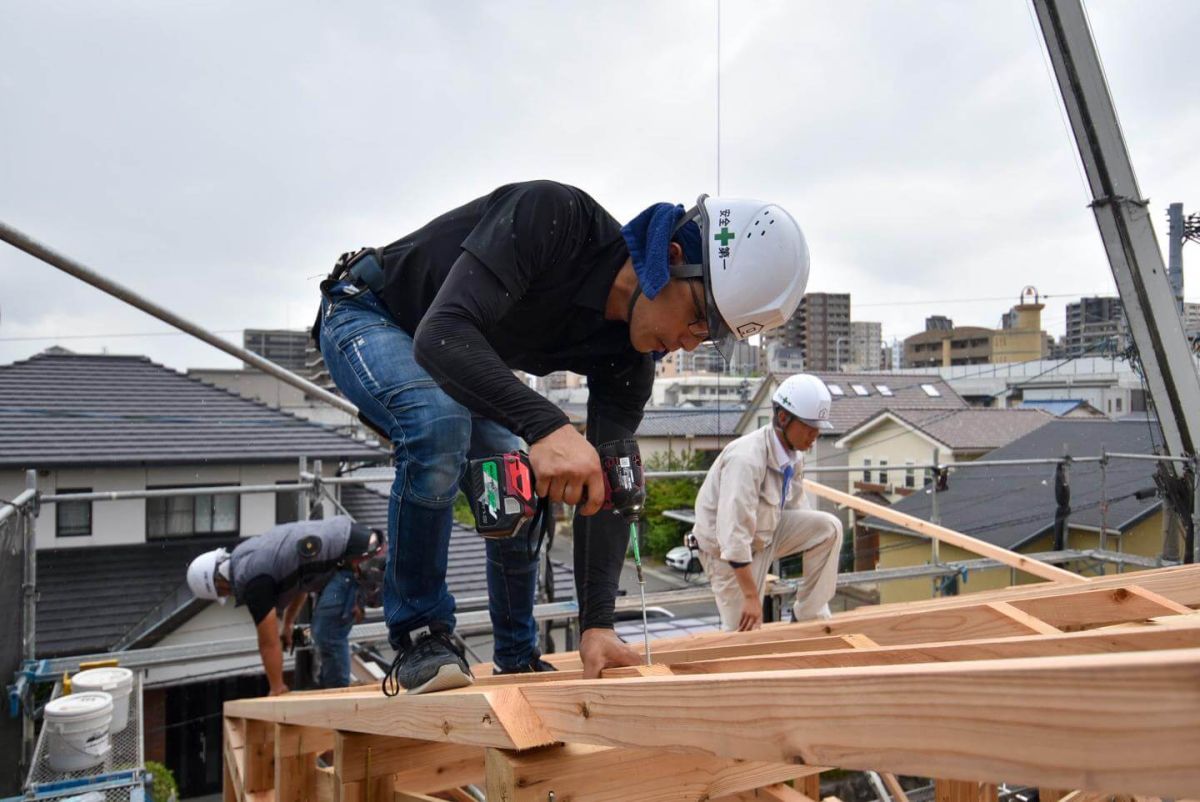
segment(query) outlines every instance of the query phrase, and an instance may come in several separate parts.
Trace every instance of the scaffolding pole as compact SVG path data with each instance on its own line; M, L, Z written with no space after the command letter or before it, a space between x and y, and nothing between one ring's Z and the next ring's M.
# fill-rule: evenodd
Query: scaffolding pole
M359 415L357 407L345 399L250 351L234 344L148 299L131 289L50 248L16 229L0 221L0 239L28 254L203 341L299 389L303 392L353 416Z

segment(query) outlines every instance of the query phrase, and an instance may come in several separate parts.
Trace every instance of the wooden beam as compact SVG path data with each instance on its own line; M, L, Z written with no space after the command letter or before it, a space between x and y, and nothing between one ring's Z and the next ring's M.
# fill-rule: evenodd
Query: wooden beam
M808 775L821 770L814 767L729 759L697 754L680 754L648 749L617 749L576 744L568 744L518 752L487 749L487 798L506 802L545 802L553 792L555 799L576 802L624 802L635 799L641 802L698 802Z
M386 774L393 776L396 788L419 793L427 793L470 784L481 784L485 777L483 748L376 735L360 735L355 737L344 737L342 741L341 762L342 779L346 782L358 782L368 778L367 767L370 766L373 775Z
M814 800L821 800L820 774L818 773L806 777L796 785L797 790Z
M1051 598L1015 600L1005 603L1061 629L1072 630L1147 619L1159 616L1192 612L1189 608L1134 585L1110 589L1103 588Z
M879 775L889 793L895 802L909 802L909 799L899 780L895 774L888 772L880 772Z
M229 790L236 801L241 802L245 799L245 791L243 783L245 746L244 741L244 723L237 719L226 717L223 721L223 761L229 785ZM223 796L229 795L223 789Z
M1061 634L1063 632L1055 627L1008 602L992 602L985 605L989 608L1016 621L1025 626L1032 632L1036 634L1051 635Z
M396 790L393 795L392 799L396 802L443 802L445 801L436 797L414 792L401 790Z
M559 683L522 689L546 729L560 741L642 748L662 746L767 762L790 762L930 776L974 776L984 780L1100 790L1116 788L1147 795L1180 796L1194 793L1200 782L1200 648L1175 651L858 668Z
M1082 584L1089 581L1083 577L1052 565L1033 560L1020 554L898 511L837 490L805 478L803 482L805 491L842 505L848 506L861 513L875 516L941 542L955 546L1047 580L1063 583Z
M305 695L292 699L287 696L236 700L225 703L225 714L230 716L369 734L398 735L424 740L513 749L524 749L553 743L554 739L546 732L525 700L522 687L499 687L494 689L447 691L436 694L406 695L393 698L385 697L378 688L328 697Z
M1079 629L1141 620L1175 612L1155 605L1127 587L1095 589L1090 586L1082 589L1071 586L1049 597L1007 601L985 598L975 602L969 596L956 605L930 608L902 605L899 611L890 606L864 608L826 620L765 627L757 631L707 633L655 646L656 660L670 663L668 655L684 652L700 655L702 649L725 647L743 651L750 644L796 640L802 641L831 636L864 636L880 645L892 645L1025 635L1049 630L1044 626L1033 624L1029 616L1050 618L1050 626L1072 621L1070 628ZM706 660L720 656L714 652Z

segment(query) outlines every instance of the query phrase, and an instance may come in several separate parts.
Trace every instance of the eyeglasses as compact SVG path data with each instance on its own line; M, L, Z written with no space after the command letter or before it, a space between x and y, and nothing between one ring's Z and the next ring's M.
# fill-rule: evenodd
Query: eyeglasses
M707 340L709 337L709 330L704 307L696 291L696 284L700 282L690 279L687 283L692 296L696 318L688 326L689 332L695 337L701 340Z

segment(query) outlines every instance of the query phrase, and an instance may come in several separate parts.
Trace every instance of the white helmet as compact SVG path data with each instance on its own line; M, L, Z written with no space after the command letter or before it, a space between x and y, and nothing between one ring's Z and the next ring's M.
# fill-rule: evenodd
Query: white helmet
M223 548L217 548L197 556L190 564L187 571L187 582L194 595L198 598L208 600L215 600L222 604L226 603L226 597L219 595L215 583L215 579L222 563L229 559L229 552Z
M807 425L823 430L831 430L833 426L829 419L832 400L829 390L825 383L817 377L809 374L796 374L785 379L776 390L772 398L774 404L786 410Z
M780 206L759 200L710 197L702 194L695 207L684 214L677 225L676 230L689 220L698 219L703 245L703 265L671 265L671 276L678 278L702 278L704 283L709 337L728 359L733 342L783 325L789 320L803 297L808 280L810 263L806 240L796 221Z

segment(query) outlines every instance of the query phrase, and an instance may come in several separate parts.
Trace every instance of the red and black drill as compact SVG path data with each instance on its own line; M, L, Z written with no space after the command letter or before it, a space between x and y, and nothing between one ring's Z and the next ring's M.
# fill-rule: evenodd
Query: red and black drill
M513 536L524 523L539 515L548 522L548 500L536 497L536 480L526 452L516 451L496 456L473 460L468 465L469 500L478 533L486 538L507 538ZM629 526L631 546L636 567L641 595L646 659L650 664L650 652L645 597L645 585L638 538L638 529L646 498L644 473L639 449L635 439L608 441L598 447L605 487L604 510L619 514Z

